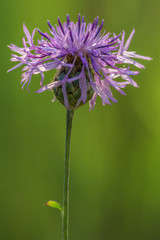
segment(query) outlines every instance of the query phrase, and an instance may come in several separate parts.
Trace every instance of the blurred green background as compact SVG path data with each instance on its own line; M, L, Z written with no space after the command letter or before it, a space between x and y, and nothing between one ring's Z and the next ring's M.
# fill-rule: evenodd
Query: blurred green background
M29 94L26 89L22 92L20 83L21 75L21 70L19 69L7 74L7 70L15 65L9 61L11 52L6 46L11 43L22 46L23 31L22 26L24 21L30 31L37 26L43 31L47 30L47 19L56 24L58 15L64 22L66 13L69 13L72 20L76 22L78 13L84 14L87 22L91 21L98 15L101 19L105 19L105 27L106 31L118 33L125 29L127 37L135 26L136 32L129 50L135 50L142 55L153 57L154 62L141 61L147 68L134 78L139 85L139 89L129 86L125 90L127 97L113 91L119 103L103 107L99 98L94 110L90 112L87 104L76 111L73 124L71 151L70 200L70 240L90 239L95 240L160 240L160 76L159 72L160 66L160 16L159 12L160 4L158 0L130 0L113 1L101 0L95 1L87 0L49 1L36 0L20 1L2 0L0 12L1 38L0 42L1 48L1 62L0 66L1 76L0 100L1 108L1 135L0 187L0 239L9 240L61 240L61 217L58 210L45 207L41 205L48 200L55 200L62 203L65 127L65 109L59 102L51 103L52 93L35 94L34 91L39 88L39 76L33 77ZM54 72L46 73L46 84L53 77Z

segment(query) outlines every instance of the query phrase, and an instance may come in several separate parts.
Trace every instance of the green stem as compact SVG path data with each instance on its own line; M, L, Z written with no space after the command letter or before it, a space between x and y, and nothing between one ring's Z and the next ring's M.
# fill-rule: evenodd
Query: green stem
M68 240L68 232L69 208L69 181L70 163L70 147L71 133L72 123L74 112L73 110L67 110L66 127L66 134L65 151L65 159L64 176L64 188L63 203L62 220L62 240Z

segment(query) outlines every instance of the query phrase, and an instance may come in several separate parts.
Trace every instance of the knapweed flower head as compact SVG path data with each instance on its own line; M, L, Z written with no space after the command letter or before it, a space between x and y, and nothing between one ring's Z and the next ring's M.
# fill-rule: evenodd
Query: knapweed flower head
M58 17L58 26L53 27L49 21L48 22L50 33L42 33L39 29L35 28L31 35L24 24L23 27L26 37L23 38L23 47L21 48L12 44L8 47L19 55L13 54L11 60L20 63L8 71L10 71L24 65L21 83L23 88L27 83L27 90L33 74L41 74L41 79L40 83L42 87L36 92L40 93L47 90L53 90L56 98L68 109L75 109L79 106L89 101L90 109L94 108L98 94L101 97L103 105L108 104L115 103L118 101L112 96L111 86L124 95L123 88L130 84L136 87L138 87L137 83L131 77L140 73L137 71L133 71L129 68L131 64L138 68L145 68L142 64L134 60L136 58L147 60L151 60L151 58L139 55L132 51L128 51L129 46L135 32L134 28L126 42L125 41L125 32L123 31L118 35L109 33L101 32L104 23L104 19L98 26L99 17L94 19L93 23L86 24L84 18L79 15L76 23L70 21L68 13L66 21L62 24ZM44 86L43 84L45 71L57 69L57 72L52 82ZM37 30L42 38L35 45L34 41L34 35ZM120 83L119 78L123 79Z

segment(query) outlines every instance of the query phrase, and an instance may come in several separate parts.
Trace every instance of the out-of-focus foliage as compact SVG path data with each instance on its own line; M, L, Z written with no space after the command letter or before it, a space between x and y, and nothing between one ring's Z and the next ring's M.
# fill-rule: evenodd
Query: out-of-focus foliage
M61 239L61 217L58 211L42 206L47 200L52 199L62 203L65 129L65 109L59 102L51 103L52 93L35 94L34 91L38 89L40 77L35 75L30 86L30 94L26 90L22 91L20 83L21 75L20 68L8 74L5 72L14 65L9 61L11 52L6 46L12 42L21 47L23 34L22 25L24 21L30 32L36 26L45 32L47 28L47 18L53 24L57 22L57 17L60 16L63 22L68 11L73 21L77 20L78 13L84 14L87 22L91 21L98 15L100 19L105 18L105 31L119 33L123 28L128 36L135 26L136 32L129 50L135 50L142 55L153 57L154 61L150 62L142 61L147 68L141 71L140 75L134 78L140 86L139 90L130 86L125 89L127 96L123 96L113 91L119 102L110 106L103 107L98 100L94 110L90 112L87 104L77 110L74 117L71 148L70 209L70 240L94 239L125 240L160 240L160 149L160 76L159 72L160 66L160 30L159 26L160 18L159 12L160 4L159 0L109 1L102 0L96 1L87 0L75 1L49 1L33 0L23 1L17 0L13 1L3 0L1 4L0 22L1 26L1 62L0 66L1 76L0 100L1 106L1 125L0 190L0 238L7 240L42 240ZM50 72L45 75L46 83L50 82L54 74Z

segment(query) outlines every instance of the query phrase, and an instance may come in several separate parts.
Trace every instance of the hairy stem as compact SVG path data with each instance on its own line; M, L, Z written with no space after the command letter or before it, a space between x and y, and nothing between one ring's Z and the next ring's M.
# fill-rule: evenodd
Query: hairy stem
M74 112L73 110L67 110L66 125L66 134L65 151L65 158L64 175L64 188L63 203L62 220L62 240L68 240L68 234L69 216L69 181L70 163L70 147L71 133L72 123Z

